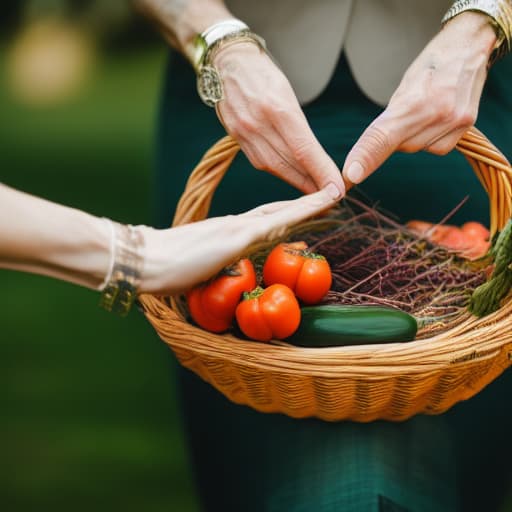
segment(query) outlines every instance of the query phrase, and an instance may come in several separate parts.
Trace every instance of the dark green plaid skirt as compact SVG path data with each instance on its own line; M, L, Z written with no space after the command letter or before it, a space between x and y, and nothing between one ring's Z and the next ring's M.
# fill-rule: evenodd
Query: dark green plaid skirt
M509 434L512 430L512 416L508 407L512 390L512 372L508 372L470 401L459 404L442 416L419 416L401 423L377 422L362 424L350 422L328 423L313 419L296 420L277 414L260 414L246 407L233 404L188 370L180 369L178 386L186 434L201 503L205 511L267 512L388 511L434 512L503 511L512 477L508 462L512 452ZM453 219L454 223L472 219L487 222L488 200L463 156L453 152L443 158L421 153L412 155L396 154L360 188L360 193L405 221L411 218L438 221L469 194L469 199ZM188 176L204 151L225 134L213 111L200 102L195 91L195 79L188 65L178 56L172 55L168 66L159 116L158 159L155 193L158 224L162 227L169 225ZM306 115L319 140L340 167L349 149L364 129L382 110L366 98L353 80L343 55L331 81L318 99L305 107ZM276 178L252 168L241 153L217 190L210 215L238 213L265 202L295 197L299 193ZM495 66L487 83L477 125L508 157L512 155L512 62L510 57Z

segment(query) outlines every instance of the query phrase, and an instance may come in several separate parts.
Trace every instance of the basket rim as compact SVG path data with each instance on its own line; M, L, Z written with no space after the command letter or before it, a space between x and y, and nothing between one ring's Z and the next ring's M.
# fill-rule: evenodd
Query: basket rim
M202 356L219 359L252 367L285 370L295 373L300 369L313 372L316 366L323 376L331 371L339 376L345 365L347 375L369 375L378 371L380 375L386 367L394 374L401 371L408 374L424 372L463 364L491 359L506 345L510 344L512 349L512 326L504 340L502 326L499 321L502 316L507 316L512 310L512 299L497 312L482 318L470 318L463 322L462 333L456 333L461 330L461 324L430 338L426 338L404 342L397 342L327 347L304 347L260 342L239 338L230 332L221 334L210 333L190 323L179 315L160 298L160 308L145 308L145 313L148 319L155 327L159 336L175 350L189 351ZM163 332L157 327L162 319L169 325L169 333ZM433 351L433 342L440 351ZM470 330L472 337L464 336ZM459 345L461 336L464 341Z
M231 334L212 334L188 323L174 303L175 310L162 299L151 295L144 294L139 297L145 313L162 339L174 349L193 352L201 355L261 368L268 364L286 370L279 364L306 366L308 373L314 370L314 365L323 366L321 372L327 372L329 365L336 366L336 374L346 363L354 371L361 371L361 367L381 368L377 363L383 363L395 373L399 367L407 368L408 374L415 368L422 372L429 368L440 368L449 365L457 366L457 361L469 363L473 359L480 361L493 357L504 345L512 345L512 322L506 322L508 329L504 332L504 320L512 311L512 300L508 300L499 310L483 318L474 317L462 312L460 323L432 336L401 343L384 343L331 347L299 347L260 343L241 339ZM503 154L489 142L483 134L473 127L459 141L457 149L465 155L489 195L491 207L491 232L508 220L512 206L510 199L512 192L512 169ZM174 225L195 221L206 217L213 193L240 148L236 141L229 136L222 139L208 151L191 175L185 191L179 203ZM307 363L303 363L305 352L308 356Z

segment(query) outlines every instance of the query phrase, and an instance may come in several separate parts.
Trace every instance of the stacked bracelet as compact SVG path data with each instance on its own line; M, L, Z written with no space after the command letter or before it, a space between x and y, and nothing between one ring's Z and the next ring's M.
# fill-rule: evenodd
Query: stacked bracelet
M249 42L256 44L262 50L267 51L264 39L250 31L249 27L241 21L236 19L230 19L215 24L196 36L186 52L197 74L197 88L200 98L207 106L214 107L223 97L223 88L221 79L213 63L214 56L223 48L234 43Z
M141 232L135 226L118 224L108 220L111 227L112 236L111 249L111 264L104 282L101 286L102 294L100 302L100 306L109 311L115 312L122 316L126 316L136 298L142 270L143 262L142 250L144 246L144 239Z
M489 17L489 21L495 31L497 39L494 49L489 62L490 65L512 49L512 0L457 0L447 12L441 21L443 25L448 21L459 14L466 11L474 11L484 13Z

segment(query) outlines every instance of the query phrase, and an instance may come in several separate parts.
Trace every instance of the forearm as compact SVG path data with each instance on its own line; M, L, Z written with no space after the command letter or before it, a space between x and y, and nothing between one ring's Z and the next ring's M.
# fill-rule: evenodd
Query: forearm
M169 43L183 53L187 47L198 33L202 33L207 28L213 24L233 17L224 4L223 0L133 0L136 8L158 25L163 35Z
M111 249L111 234L108 224L103 220L78 210L46 201L15 190L0 184L0 267L46 275L95 289L102 283L109 269Z

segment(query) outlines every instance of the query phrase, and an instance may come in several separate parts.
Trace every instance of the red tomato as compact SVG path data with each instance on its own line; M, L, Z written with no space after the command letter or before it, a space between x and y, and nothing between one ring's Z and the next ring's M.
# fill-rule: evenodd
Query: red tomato
M189 291L187 295L187 303L190 314L195 323L204 329L215 333L219 333L227 330L231 326L231 321L213 316L203 307L202 300L202 296L205 286L197 287Z
M450 232L454 230L460 229L453 225L433 225L428 238L432 243L440 244L441 240L447 236Z
M306 243L302 241L293 243L282 243L278 245L271 251L266 260L263 269L263 279L266 286L277 284L284 284L294 291L297 297L307 304L313 304L319 302L329 290L332 282L332 276L330 266L324 257L308 251Z
M431 241L440 245L450 250L459 252L461 256L472 260L477 259L485 255L490 247L490 242L488 241L489 231L481 224L477 222L469 222L464 224L461 228L451 225L438 226L430 238Z
M466 249L471 244L470 240L466 236L461 229L455 226L445 226L448 228L438 236L435 242L442 246L446 248L454 251L458 251Z
M212 332L221 332L228 329L234 318L236 308L241 299L243 293L253 290L256 285L256 276L254 268L250 260L244 258L234 265L227 268L214 279L191 290L187 295L188 307L193 320L201 327Z
M225 319L231 322L234 318L236 307L240 301L243 293L253 290L256 286L256 274L252 262L248 259L242 259L236 264L226 269L215 279L208 284L204 289L202 296L203 307L212 315L216 317Z
M479 239L472 241L470 245L461 253L462 256L470 260L475 260L480 258L486 255L490 248L491 243L488 241Z
M283 339L292 335L297 329L300 323L301 314L298 302L292 290L287 286L280 284L274 284L265 289L258 287L253 292L244 294L244 298L236 308L236 318L241 331L249 338L260 341L269 341L273 339Z
M490 234L488 229L480 223L475 221L466 222L460 228L454 225L435 225L428 222L417 220L410 220L406 225L409 229L420 236L428 236L428 240L445 248L457 252L462 256L468 259L473 260L483 257L488 251L490 247L489 238Z
M433 224L429 222L418 220L411 220L406 223L407 228L415 233L420 236L425 236L428 231L432 228Z
M487 241L489 239L490 233L488 229L482 224L473 220L462 225L461 229L465 233L467 237L474 239Z

